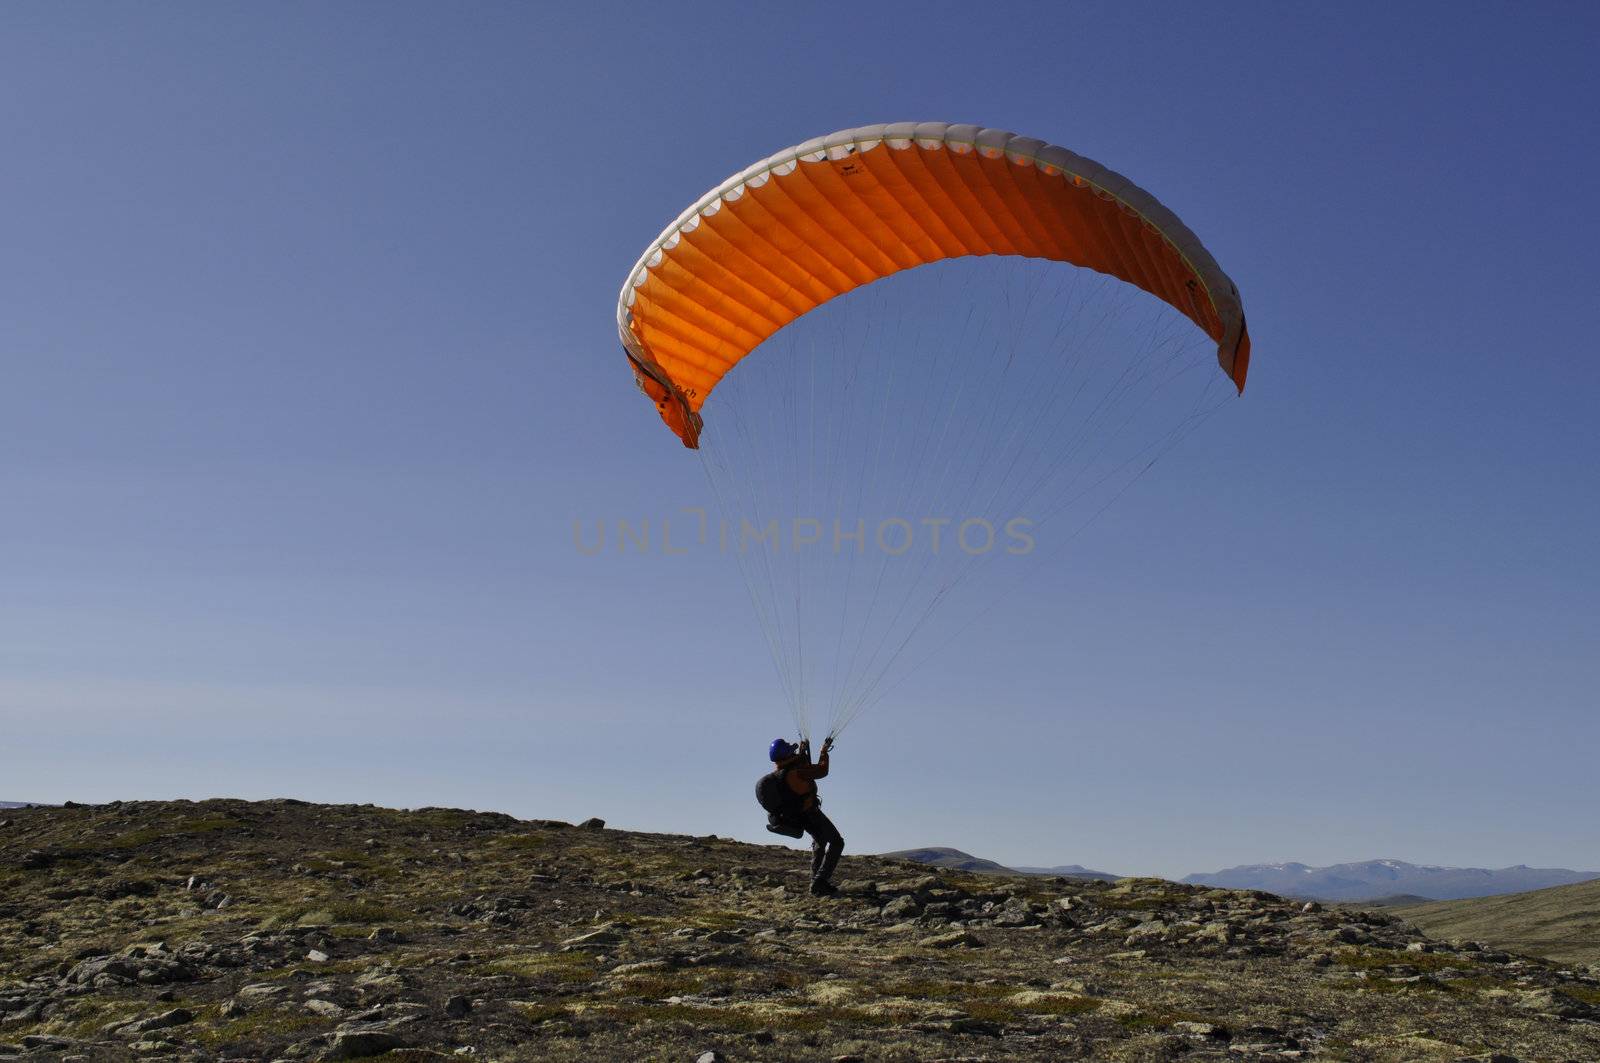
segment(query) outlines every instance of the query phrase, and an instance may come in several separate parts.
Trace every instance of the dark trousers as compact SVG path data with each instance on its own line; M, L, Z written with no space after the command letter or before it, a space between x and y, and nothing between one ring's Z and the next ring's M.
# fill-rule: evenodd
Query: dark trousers
M844 840L835 826L818 807L806 811L802 820L806 833L812 837L813 845L812 877L814 881L827 881L835 870L843 850Z

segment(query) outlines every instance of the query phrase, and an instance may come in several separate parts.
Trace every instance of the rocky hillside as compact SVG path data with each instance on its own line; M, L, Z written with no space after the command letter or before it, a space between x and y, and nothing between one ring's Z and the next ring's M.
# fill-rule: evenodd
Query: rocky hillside
M1600 1060L1600 970L1538 961L1470 942L1434 943L1391 914L1325 910L1272 896L1141 879L1110 883L941 872L882 858L846 858L842 898L806 896L802 853L705 837L640 834L467 811L211 801L26 809L0 815L0 1058L231 1060L305 1059L662 1060Z
M1401 916L1437 935L1480 937L1501 947L1514 948L1563 962L1600 964L1600 879L1588 882L1512 895L1426 904L1405 908Z

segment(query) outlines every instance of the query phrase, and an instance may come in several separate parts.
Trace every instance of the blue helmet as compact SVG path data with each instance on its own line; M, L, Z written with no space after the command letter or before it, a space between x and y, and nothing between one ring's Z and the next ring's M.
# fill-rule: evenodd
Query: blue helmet
M769 747L769 759L774 762L788 759L796 755L798 748L783 738L776 738Z

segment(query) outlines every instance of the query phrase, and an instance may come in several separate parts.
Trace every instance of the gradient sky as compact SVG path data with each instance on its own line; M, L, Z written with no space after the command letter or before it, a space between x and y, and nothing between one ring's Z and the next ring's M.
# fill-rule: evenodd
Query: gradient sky
M875 121L944 120L997 125L1062 144L1129 174L1188 220L1241 286L1255 342L1250 391L1150 474L1029 590L847 732L823 795L855 853L943 843L1003 861L1176 875L1248 861L1395 858L1452 864L1600 866L1594 795L1600 680L1600 363L1595 350L1600 9L1592 5L940 4L6 4L0 25L0 798L42 800L232 796L465 807L767 841L749 789L786 717L735 566L722 557L580 556L572 521L650 516L706 501L705 477L633 388L613 331L615 293L642 247L698 194L755 159L809 136Z

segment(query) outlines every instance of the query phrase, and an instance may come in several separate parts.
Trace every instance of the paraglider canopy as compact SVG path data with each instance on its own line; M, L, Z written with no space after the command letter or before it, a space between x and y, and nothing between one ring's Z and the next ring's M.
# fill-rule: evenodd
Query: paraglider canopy
M799 734L809 738L811 712L824 709L831 737L942 652L1027 578L1030 560L1057 554L1152 466L1244 387L1250 347L1238 290L1196 236L1153 196L1104 166L1039 140L970 125L899 123L846 130L781 151L726 180L689 208L646 249L621 288L618 331L637 381L675 434L698 454L721 520L703 511L698 541L736 560Z
M942 123L892 123L842 131L780 151L726 180L679 216L644 252L622 288L618 306L619 335L640 386L685 446L698 447L702 405L729 369L775 332L824 302L867 283L916 266L962 256L1003 255L1049 259L1085 267L1136 285L1181 312L1217 344L1217 362L1242 392L1251 348L1237 289L1196 236L1170 210L1122 175L1068 150L1000 130Z

